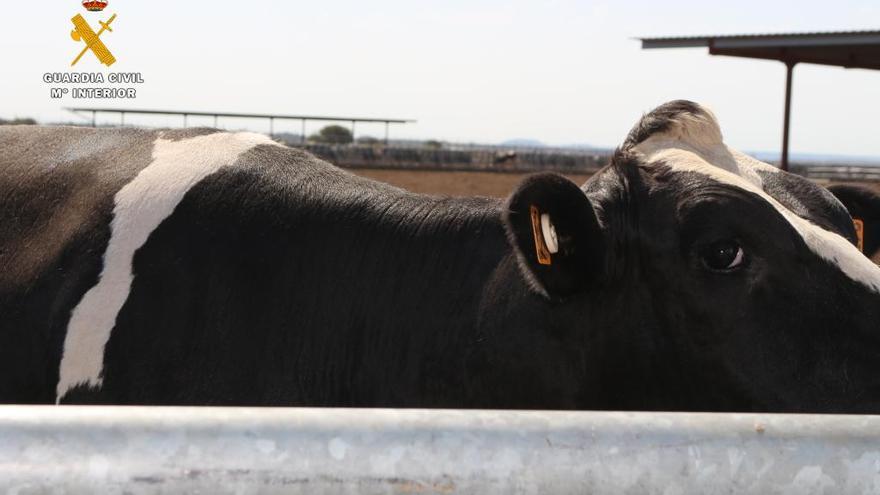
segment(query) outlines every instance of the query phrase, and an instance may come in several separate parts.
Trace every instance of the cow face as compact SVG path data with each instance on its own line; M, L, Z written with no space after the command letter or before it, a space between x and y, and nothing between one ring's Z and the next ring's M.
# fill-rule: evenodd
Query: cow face
M853 222L845 207L825 189L726 147L713 114L692 102L676 101L659 107L639 121L608 166L577 190L558 176L537 176L523 183L508 201L505 223L522 271L530 286L570 318L572 307L581 308L585 320L568 322L588 334L602 333L603 347L616 363L598 355L608 387L642 391L634 402L598 405L650 409L880 412L880 269L858 250Z

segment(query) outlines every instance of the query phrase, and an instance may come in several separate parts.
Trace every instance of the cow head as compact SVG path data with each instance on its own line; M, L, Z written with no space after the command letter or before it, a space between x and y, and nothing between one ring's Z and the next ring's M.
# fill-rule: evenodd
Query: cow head
M642 117L613 157L612 162L579 188L559 176L548 174L528 178L509 198L503 219L523 277L550 309L551 327L567 326L572 332L556 337L595 349L582 367L593 392L583 392L576 407L655 409L845 412L880 412L880 269L858 250L853 222L846 208L828 190L726 147L713 113L695 103L675 100Z

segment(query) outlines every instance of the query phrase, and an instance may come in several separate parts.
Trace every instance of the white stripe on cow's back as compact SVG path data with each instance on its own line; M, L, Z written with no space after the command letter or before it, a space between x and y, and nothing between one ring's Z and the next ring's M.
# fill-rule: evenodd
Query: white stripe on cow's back
M88 291L74 309L67 327L56 392L56 403L72 388L81 385L100 388L103 378L104 350L115 324L117 316L128 296L133 281L132 264L134 254L164 219L170 216L188 191L207 176L236 161L240 155L258 145L275 143L264 135L249 133L215 133L177 141L164 139L160 136L154 143L151 162L115 195L110 239L103 260L103 268L97 284Z
M880 268L843 237L820 227L792 212L763 190L763 182L756 170L779 171L774 167L730 148L723 143L717 122L711 112L707 110L705 116L688 115L687 119L672 123L669 129L651 136L634 147L634 151L642 154L648 163L657 162L670 167L674 170L701 173L719 182L739 187L758 195L777 210L801 236L810 250L839 268L849 278L864 285L875 292L880 293Z

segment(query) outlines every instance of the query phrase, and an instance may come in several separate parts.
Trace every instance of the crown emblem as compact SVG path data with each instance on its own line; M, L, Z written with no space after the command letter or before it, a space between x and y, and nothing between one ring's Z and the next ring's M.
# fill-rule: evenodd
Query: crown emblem
M89 11L102 11L108 4L108 0L82 0L82 5Z

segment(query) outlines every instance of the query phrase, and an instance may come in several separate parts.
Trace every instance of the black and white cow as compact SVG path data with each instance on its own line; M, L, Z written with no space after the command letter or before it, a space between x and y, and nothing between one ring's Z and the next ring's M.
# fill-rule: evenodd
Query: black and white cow
M298 150L282 147L262 135L201 130L160 131L25 127L0 129L0 402L622 409L880 412L880 269L857 250L851 215L828 191L726 147L713 114L695 104L679 100L660 107L641 119L608 165L581 187L556 174L541 174L525 179L506 201L418 195L349 174Z

